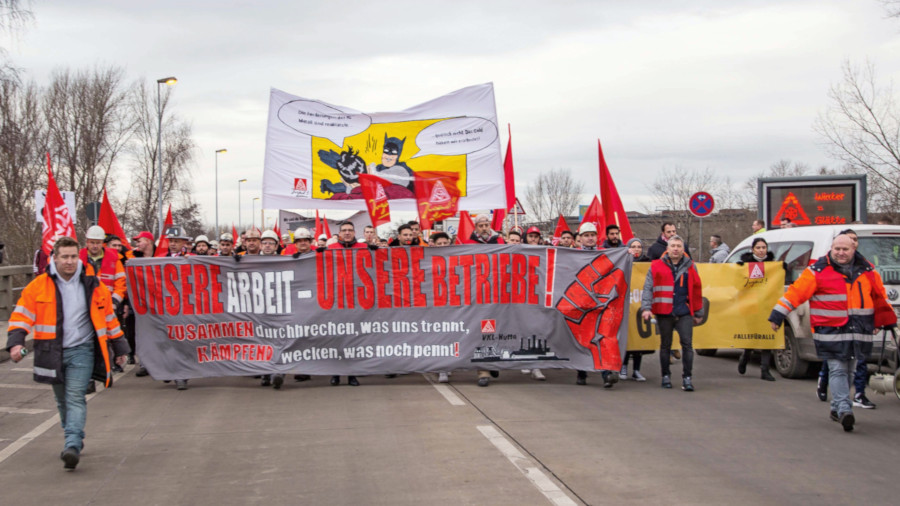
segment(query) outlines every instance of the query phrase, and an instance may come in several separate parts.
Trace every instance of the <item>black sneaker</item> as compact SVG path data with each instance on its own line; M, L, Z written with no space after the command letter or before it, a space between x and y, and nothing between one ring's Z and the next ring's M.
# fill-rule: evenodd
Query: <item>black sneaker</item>
M330 385L333 386L338 386L340 383L340 377L338 376L332 376L330 380Z
M112 371L117 373L121 373L125 371L124 370L120 365L114 363L111 368Z
M274 374L272 381L274 390L275 389L281 389L282 386L284 382L284 375L282 374Z
M311 376L310 375L302 374L296 374L298 375L294 375L294 380L298 382L306 381L311 380Z
M136 377L141 377L148 376L149 374L148 370L143 366L141 366L137 371L135 374Z
M854 407L859 407L865 409L875 409L876 405L868 399L864 394L860 393L862 394L858 394L854 397L853 404Z
M606 371L603 375L604 384L603 387L609 389L613 387L619 380L619 376L618 372Z
M846 412L839 416L839 420L845 432L851 432L854 428L855 418L852 412Z
M260 386L265 387L271 386L271 375L263 375L261 381Z
M79 462L79 451L73 447L68 447L61 453L60 457L64 462L64 467L66 470L73 471L76 467Z
M818 399L823 402L827 402L827 391L828 387L825 378L819 377L816 391Z
M186 390L188 389L187 382L188 384L188 380L177 380L175 381L176 385L176 389L181 391Z
M832 410L830 413L830 417L832 421L837 422L841 421L840 420L840 418L837 412Z
M670 389L672 388L672 384L669 375L663 375L661 384L662 388Z
M586 371L583 371L579 370L578 372L577 370L576 384L579 385L586 385L586 381L587 375Z
M353 386L359 386L360 384L356 377L354 376L348 376L348 385Z
M485 387L489 386L490 378L486 377L483 377L478 379L477 383L479 387Z
M694 388L692 384L691 377L686 375L683 379L683 384L682 389L683 391L692 392L694 391Z

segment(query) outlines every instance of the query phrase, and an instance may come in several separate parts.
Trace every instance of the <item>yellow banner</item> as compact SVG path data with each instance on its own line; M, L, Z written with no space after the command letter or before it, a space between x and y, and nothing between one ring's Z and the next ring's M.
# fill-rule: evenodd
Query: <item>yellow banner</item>
M783 327L774 333L767 319L774 305L784 292L784 271L781 262L733 264L696 264L703 288L704 320L693 329L693 349L727 348L742 349L781 349L784 345ZM633 264L631 283L631 300L629 315L633 324L629 325L628 351L658 350L660 341L658 326L643 320L640 315L641 294L650 263L643 262ZM678 346L678 336L673 336L673 348Z

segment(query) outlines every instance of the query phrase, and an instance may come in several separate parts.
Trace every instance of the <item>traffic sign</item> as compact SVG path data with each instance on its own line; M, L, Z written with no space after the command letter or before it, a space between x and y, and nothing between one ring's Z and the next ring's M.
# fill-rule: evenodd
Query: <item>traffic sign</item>
M714 208L714 199L708 192L697 192L691 196L689 203L691 213L700 218L705 217L711 214Z

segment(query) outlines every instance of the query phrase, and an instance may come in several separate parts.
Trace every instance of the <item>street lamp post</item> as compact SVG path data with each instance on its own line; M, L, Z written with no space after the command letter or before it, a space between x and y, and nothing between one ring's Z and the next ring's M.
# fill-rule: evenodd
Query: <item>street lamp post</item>
M238 180L238 208L239 214L238 227L242 230L239 230L239 234L243 229L241 217L240 186L241 183L243 183L247 182L247 179L242 179Z
M161 147L161 128L162 118L160 84L173 85L178 81L175 77L165 77L157 80L157 98L158 120L157 145L158 184L159 182L158 195L159 231L158 237L161 237L163 233L164 221L163 215L162 192L163 179L162 172Z
M257 197L253 198L252 207L252 212L253 214L251 215L253 223L253 226L255 226L255 202L261 199ZM261 220L261 228L263 227L262 218ZM262 214L262 210L261 208L261 212Z
M219 211L218 202L218 157L219 153L226 153L227 149L222 148L215 151L215 233L216 239L220 233L218 217L218 209Z

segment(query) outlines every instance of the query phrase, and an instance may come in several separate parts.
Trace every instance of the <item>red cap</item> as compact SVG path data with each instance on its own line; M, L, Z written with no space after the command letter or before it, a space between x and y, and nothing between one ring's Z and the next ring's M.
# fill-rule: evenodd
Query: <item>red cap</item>
M151 232L147 231L143 231L136 235L133 239L133 240L137 240L141 238L146 238L153 242L154 238Z
M526 235L534 233L535 234L541 235L541 232L539 228L535 226L532 226L527 229L526 234Z

